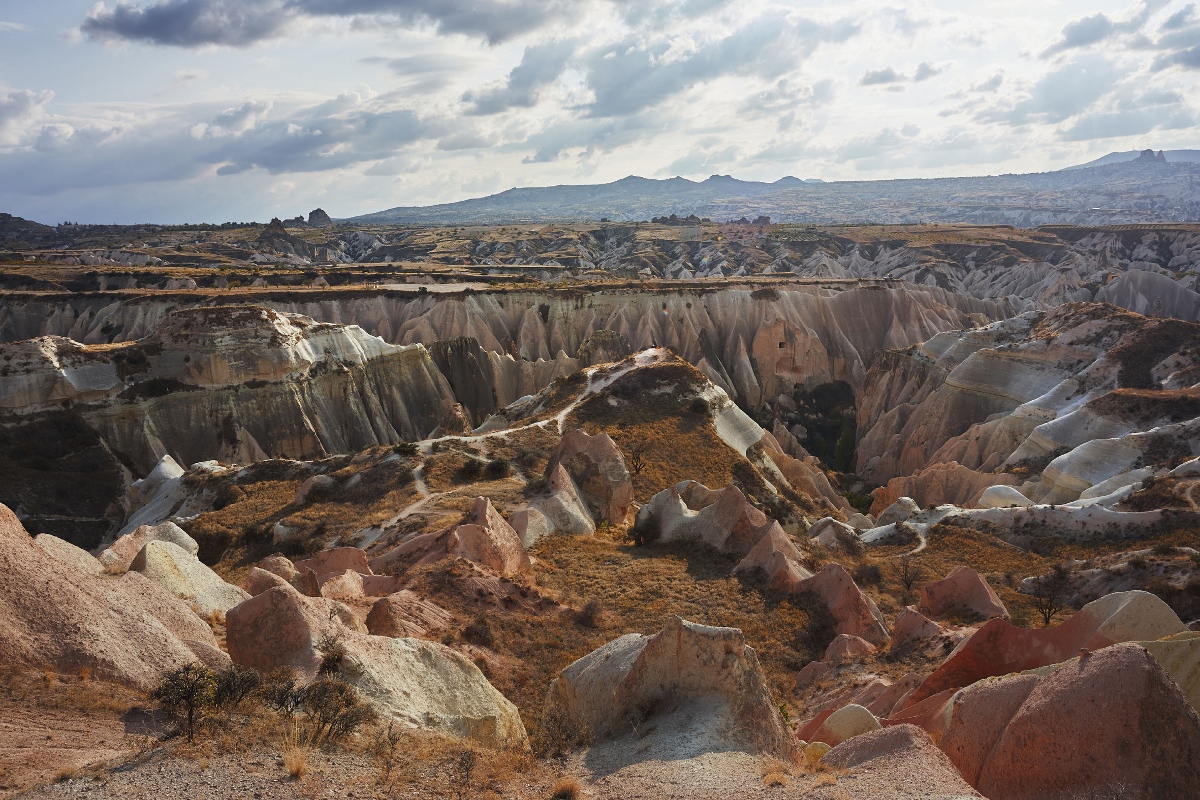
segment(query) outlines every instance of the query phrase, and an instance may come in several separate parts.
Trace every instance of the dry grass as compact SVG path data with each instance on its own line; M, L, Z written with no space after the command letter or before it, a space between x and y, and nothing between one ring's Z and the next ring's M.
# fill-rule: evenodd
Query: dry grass
M564 777L558 779L554 784L551 790L550 797L553 800L576 800L582 796L582 789L577 779L570 777Z
M294 729L285 741L282 757L283 765L289 777L293 780L302 780L309 772L309 764L310 748L306 745L301 744L298 730Z

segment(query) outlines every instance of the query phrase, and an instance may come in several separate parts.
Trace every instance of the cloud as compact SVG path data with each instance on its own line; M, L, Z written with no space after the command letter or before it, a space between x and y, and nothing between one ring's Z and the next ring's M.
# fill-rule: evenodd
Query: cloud
M395 76L404 80L407 89L412 92L423 94L433 93L449 84L452 80L470 62L467 57L445 53L428 53L394 58L370 57L362 59L363 63L385 65Z
M575 54L575 42L563 41L527 47L521 61L499 85L465 93L462 100L470 105L470 113L481 115L496 114L512 108L526 108L534 106L538 101L538 89L558 79L568 61Z
M1119 74L1111 62L1099 56L1084 56L1042 76L1030 89L1026 98L1011 104L990 109L981 115L982 121L999 122L1013 127L1035 122L1059 123L1086 110L1096 101L1112 90Z
M54 98L54 93L49 91L35 92L27 90L19 90L0 95L0 147L13 147L28 141L35 128L36 123L45 116L45 106Z
M177 70L173 76L174 82L183 83L205 80L209 77L209 72L202 70Z
M899 73L893 67L887 67L879 70L870 70L865 73L859 82L862 86L883 85L905 82L907 77Z
M28 26L23 24L14 22L0 21L0 33L7 32L20 32L29 30Z
M990 78L984 81L974 84L970 87L970 91L974 92L987 93L997 91L1003 83L1004 78L1003 74L998 72Z
M923 62L918 65L913 77L913 82L921 82L940 74L944 71L944 68L935 66L927 62Z
M1042 54L1042 58L1047 58L1071 49L1087 47L1119 34L1134 33L1142 28L1153 14L1167 5L1167 0L1145 0L1135 12L1126 20L1117 22L1103 13L1098 13L1077 19L1069 23L1062 29L1059 39L1050 45Z
M95 40L139 41L153 44L186 47L220 46L243 47L284 35L292 24L303 18L370 18L380 22L412 26L424 23L434 24L442 34L460 34L481 37L494 45L538 28L566 13L570 4L567 0L162 0L143 6L120 1L111 8L102 2L91 10L79 27L80 34Z
M1144 134L1154 130L1172 130L1190 128L1197 124L1197 117L1190 109L1180 108L1166 114L1161 108L1147 108L1133 111L1128 110L1090 114L1081 117L1069 128L1061 132L1060 137L1067 141L1081 141L1138 135Z
M1195 20L1195 3L1190 3L1173 14L1164 21L1159 30L1170 31L1183 29L1189 27Z

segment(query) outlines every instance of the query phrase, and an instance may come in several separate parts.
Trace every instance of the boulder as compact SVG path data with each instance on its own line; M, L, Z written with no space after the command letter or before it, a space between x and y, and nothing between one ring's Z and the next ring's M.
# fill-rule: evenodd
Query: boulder
M518 535L524 547L528 549L542 539L551 535L557 530L555 525L545 513L535 506L527 506L517 510L510 514L509 523Z
M1007 610L991 586L973 568L961 565L954 568L944 579L926 584L921 591L921 609L935 617L940 617L953 610L965 610L984 618L1008 617Z
M849 770L852 781L841 782L853 785L853 797L875 800L908 800L915 797L924 800L962 800L979 797L955 770L954 766L923 730L911 725L899 725L861 734L834 747L820 759L822 765L836 769Z
M636 522L639 529L652 532L651 537L663 541L701 541L722 552L743 556L747 555L770 530L774 522L748 502L742 492L732 484L720 490L712 490L694 481L684 481L653 496L637 513Z
M199 546L189 535L171 521L155 525L144 525L119 538L97 557L107 571L113 574L120 574L129 570L133 561L149 541L159 541L172 543L194 557L198 554Z
M810 592L817 596L828 608L834 619L836 633L856 636L878 646L888 641L888 631L882 615L873 600L861 592L846 569L835 562L830 562L813 576L795 584L794 593Z
M450 613L433 603L423 599L409 590L403 590L379 600L373 605L366 619L367 630L374 635L397 637L418 637L451 627L454 619Z
M154 540L145 545L130 565L130 570L140 573L152 582L162 587L187 603L203 618L215 613L221 614L249 598L249 594L240 588L230 585L193 555L171 542Z
M345 572L327 577L320 585L321 596L332 599L346 601L362 599L365 595L362 575L352 570L346 570Z
M574 482L595 519L613 524L623 524L634 499L632 480L620 450L606 432L590 436L578 428L566 432L548 462L545 475L549 475L557 466L562 465Z
M304 597L291 588L276 587L237 606L227 613L227 644L234 663L264 671L289 665L308 678L315 677L322 656L317 646L327 637L337 638L353 668L343 670L340 677L354 685L384 719L409 727L469 738L494 748L523 747L527 738L516 708L488 683L476 665L466 657L442 645L421 640L368 635L359 630L352 611L334 600Z
M858 735L882 728L879 721L872 713L862 706L850 703L827 716L812 736L810 740L824 742L832 746L836 746Z
M861 541L856 530L848 524L840 522L830 517L825 517L812 524L808 531L809 541L820 545L829 551L854 553L861 550Z
M803 750L805 761L810 767L814 767L820 762L822 758L833 749L829 744L822 742L806 742Z
M76 570L87 574L100 575L105 573L104 567L99 560L85 550L60 538L47 534L40 534L34 538L34 542L44 551L52 557Z
M194 652L163 620L200 642L216 644L210 629L174 598L138 577L126 582L78 570L37 546L10 509L0 504L0 603L0 660L1 664L76 674L85 667L97 678L145 690L154 686L163 672L196 660ZM151 586L152 591L138 591L137 586Z
M801 554L791 539L777 523L772 523L760 540L734 568L734 574L751 575L760 570L771 589L789 591L801 580L811 577L812 573L803 566Z
M531 513L518 521L522 526L519 530L522 541L534 541L556 531L568 535L589 535L595 532L595 522L572 480L561 464L547 471L547 487L544 494L532 500L526 508ZM533 510L542 516L533 515ZM514 518L514 527L519 523Z
M875 526L880 527L906 521L921 510L917 503L910 497L900 497L877 516Z
M297 569L292 561L280 554L273 554L266 557L259 562L258 567L268 572L270 572L282 578L289 583L293 581L297 573Z
M364 575L369 575L373 574L364 551L354 547L340 547L329 550L322 551L308 559L295 562L294 567L298 572L309 568L316 574L318 581L322 583L328 578L334 575L339 575L349 570Z
M853 513L848 516L846 524L858 530L865 530L875 527L875 522L869 515L865 515L861 513Z
M823 657L824 661L837 661L875 653L876 649L874 645L859 637L847 634L838 634L826 649Z
M647 730L647 709L656 710L662 716L685 715L696 727L696 739L705 741L704 749L728 749L732 744L759 752L790 756L793 740L771 696L754 650L746 645L740 630L699 625L675 617L655 636L628 634L612 641L566 667L551 685L548 707L592 731L596 737L619 737L635 728ZM658 727L673 728L660 718Z
M859 702L878 718L882 719L888 717L903 698L923 681L923 676L913 673L907 673L882 691L874 699Z
M1147 650L1136 643L1121 643L1084 656L1039 679L1004 728L982 763L976 788L991 800L1030 800L1118 792L1123 797L1154 799L1193 796L1200 783L1200 716Z
M833 665L825 661L812 661L800 670L797 674L794 691L799 692L828 673L833 669Z
M890 645L890 649L895 650L909 643L938 636L942 633L941 627L936 623L930 620L911 606L907 606L897 617L892 630Z
M258 567L252 567L246 578L242 581L242 589L253 597L278 586L289 586L290 584L277 574Z
M978 785L981 771L995 745L1009 723L1041 679L1034 674L1016 674L997 678L990 678L979 681L957 692L950 703L948 726L937 746L948 756L964 779L972 785Z
M985 509L995 508L1028 507L1034 505L1032 501L1013 486L997 485L985 489L976 504L976 508Z
M293 506L303 506L310 498L315 493L319 494L329 490L336 485L336 481L332 476L326 475L315 475L306 479L301 485L297 491L292 502Z
M906 704L913 704L946 690L962 688L984 678L1043 667L1070 659L1082 649L1097 650L1119 642L1155 640L1184 631L1183 624L1171 609L1155 595L1141 590L1110 594L1086 605L1067 621L1053 628L1035 629L1019 628L1002 619L991 619L957 646L947 659L905 700Z
M503 518L486 497L478 497L466 523L458 526L451 535L447 549L450 555L462 557L489 567L504 577L511 577L529 569L530 563L528 556L516 532Z

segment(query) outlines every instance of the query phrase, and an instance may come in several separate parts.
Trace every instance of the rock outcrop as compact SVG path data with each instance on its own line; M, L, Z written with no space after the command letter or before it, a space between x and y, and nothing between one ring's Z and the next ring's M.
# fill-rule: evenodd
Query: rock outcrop
M905 701L911 706L942 692L967 686L985 678L1042 667L1064 661L1078 654L1081 649L1096 650L1121 642L1154 640L1184 631L1186 627L1162 600L1145 591L1131 591L1109 595L1086 605L1067 621L1053 628L1037 629L1020 629L1001 619L992 619L959 645L944 662Z
M626 634L566 667L552 685L548 702L552 710L593 731L597 737L618 737L649 724L647 709L660 716L684 715L696 729L692 732L702 752L733 746L759 752L790 756L793 741L771 697L754 650L746 645L740 630L697 625L674 617L658 635Z
M917 796L926 800L962 800L981 797L959 776L954 765L934 744L923 730L911 725L900 725L864 733L846 741L824 754L820 763L831 768L850 771L853 786L854 798L878 800L906 800ZM902 786L896 780L903 775Z
M979 791L993 800L1030 800L1108 792L1136 798L1186 797L1200 784L1200 716L1152 656L1139 644L1125 643L1087 654L1042 677L1015 675L962 692L954 701L948 729L940 744Z
M1008 618L1008 611L994 590L976 571L963 564L954 568L944 579L928 583L922 588L920 608L934 617L940 617L954 610L964 611L985 619L996 617Z
M663 542L680 541L702 542L722 552L744 556L777 524L748 502L741 490L732 485L715 491L694 481L684 481L655 495L637 512L636 524L648 538Z
M811 577L800 581L792 588L795 593L811 592L827 606L833 618L835 633L847 634L861 638L877 646L886 643L889 637L887 627L882 615L873 600L861 591L845 568L832 561Z
M356 687L384 719L409 727L469 738L496 748L524 746L526 735L516 708L490 685L474 663L461 654L442 645L417 639L368 635L358 630L352 611L333 600L304 597L289 587L276 587L231 609L227 615L227 643L234 663L264 671L288 665L310 678L316 675L323 641L336 640L354 668L342 670L342 677Z
M182 600L195 610L201 617L222 614L250 597L246 591L227 583L195 556L172 542L164 541L148 541L130 565L130 571L137 572Z
M113 574L121 574L129 570L134 560L148 543L152 541L167 542L175 545L190 555L195 556L199 553L199 545L183 530L172 522L165 522L155 525L143 525L120 537L98 555L98 559L107 571Z
M210 628L177 600L139 576L108 577L77 569L37 546L8 507L0 505L0 575L0 631L0 663L77 674L86 667L94 677L146 690L156 685L163 671L197 660L196 652L217 648Z
M450 627L453 621L452 615L437 605L421 598L410 590L403 590L376 601L366 618L366 625L369 632L374 635L396 637L423 637Z
M432 562L449 557L459 557L484 565L503 577L512 577L528 570L530 566L529 558L519 535L504 519L486 497L479 497L461 521L440 531L412 535L396 547L369 560L370 569L379 572L390 571L406 565Z
M609 436L603 433L590 436L578 428L566 431L547 464L546 474L552 473L561 464L576 485L579 494L596 520L618 525L624 522L633 501L633 484L621 451Z

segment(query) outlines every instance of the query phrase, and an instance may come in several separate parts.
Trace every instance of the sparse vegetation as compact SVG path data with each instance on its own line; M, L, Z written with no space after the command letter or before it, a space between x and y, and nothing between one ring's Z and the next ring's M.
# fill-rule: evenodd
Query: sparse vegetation
M151 693L151 698L181 722L189 742L193 741L197 724L205 711L213 706L217 688L217 681L212 671L200 664L190 663L165 673L159 683Z

